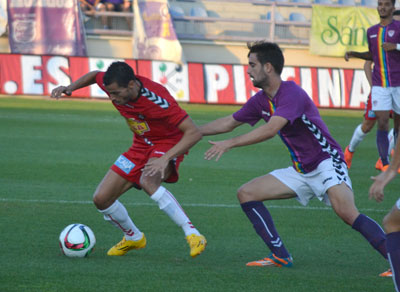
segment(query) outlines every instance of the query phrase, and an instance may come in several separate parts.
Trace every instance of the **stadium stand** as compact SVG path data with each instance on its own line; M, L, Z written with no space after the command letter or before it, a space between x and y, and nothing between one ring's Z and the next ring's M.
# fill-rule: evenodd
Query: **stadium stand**
M377 6L377 0L361 0L361 4L362 6L375 7Z
M352 6L356 5L356 4L355 0L339 0L338 3L339 4L345 6Z
M169 5L169 11L172 18L176 17L180 17L185 16L185 12L182 7L175 5Z
M315 0L314 2L315 4L326 5L333 5L333 1L331 0Z
M231 1L223 0L170 0L169 9L178 38L182 40L211 41L217 40L226 41L251 41L262 38L272 41L289 44L307 45L310 28L312 0L235 0L233 6ZM87 35L126 36L131 37L133 32L127 25L127 17L133 18L133 13L119 12L96 12L94 16L88 15L89 19L85 24ZM100 18L106 14L111 20L113 29L107 30L102 29ZM333 1L331 0L314 0L318 1ZM225 9L228 4L230 9ZM297 14L293 14L294 10Z
M294 12L289 15L289 20L291 21L304 22L308 22L307 18L302 14L297 12Z
M197 6L193 7L192 7L190 11L190 16L201 17L208 17L207 11L204 8Z

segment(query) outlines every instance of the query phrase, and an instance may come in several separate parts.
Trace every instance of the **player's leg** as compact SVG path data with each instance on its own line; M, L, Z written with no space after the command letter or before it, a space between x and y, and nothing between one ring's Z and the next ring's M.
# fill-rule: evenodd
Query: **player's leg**
M363 140L367 134L371 131L375 124L375 119L364 119L362 124L358 125L355 129L352 137L349 144L345 149L345 153L344 154L346 163L348 167L348 169L350 169L354 152L358 146Z
M382 170L384 170L389 163L389 151L388 153L389 145L388 133L389 131L389 111L378 111L374 112L376 113L378 123L378 127L376 137L376 142L378 150L379 155L383 165Z
M110 169L105 176L95 191L93 200L100 213L102 213L105 220L109 222L114 226L120 229L124 233L124 237L122 241L110 249L107 254L110 255L124 255L128 250L135 249L144 248L146 244L146 239L144 235L136 226L133 222L124 206L118 200L118 198L135 184L122 177L114 171Z
M383 165L382 170L386 169L389 162L389 157L388 153L389 145L388 135L389 127L389 123L390 109L391 111L393 106L392 101L392 93L390 88L386 88L375 86L373 86L371 95L372 103L372 110L374 111L377 118L377 127L376 142L378 150L379 155Z
M205 238L194 226L173 194L163 186L161 186L162 181L160 172L158 174L151 176L142 175L140 178L140 185L150 197L153 200L159 205L160 210L164 211L169 217L173 221L179 226L180 226L185 234L186 238L191 249L190 256L195 257L201 253L205 248L207 242ZM165 172L166 181L172 176L177 174L177 164L171 161ZM157 157L153 157L148 160L151 161L158 158Z
M387 235L386 245L388 254L388 258L390 262L392 271L394 284L397 292L399 291L400 285L400 209L399 211L400 205L400 198L391 210L388 215L386 215L383 221L383 225Z
M350 169L354 152L358 146L362 141L366 135L366 134L370 132L374 126L376 121L376 116L372 109L371 94L369 94L366 105L365 110L363 122L362 124L357 126L354 132L349 144L345 149L344 156L348 169Z
M360 232L367 240L383 257L387 259L387 253L385 244L386 240L386 237L381 227L375 221L363 214L360 214L355 205L353 192L348 185L343 182L341 184L332 186L327 191L330 201L335 212L343 221L354 229Z
M237 195L243 211L251 222L256 232L270 249L271 253L268 257L260 260L248 263L247 266L276 266L280 267L284 266L289 267L292 265L292 260L290 255L283 243L275 227L274 222L268 210L265 206L262 201L267 200L295 198L296 194L291 189L271 174L269 174L254 179L240 187Z

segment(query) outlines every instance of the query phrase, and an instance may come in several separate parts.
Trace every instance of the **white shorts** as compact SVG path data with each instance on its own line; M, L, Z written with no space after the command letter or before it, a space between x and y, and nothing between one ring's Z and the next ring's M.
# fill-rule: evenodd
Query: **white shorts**
M314 171L304 174L299 173L292 167L275 170L269 173L285 184L297 194L297 199L302 205L306 206L312 198L316 197L327 205L331 206L327 192L328 189L343 182L345 182L352 190L352 184L348 172L346 164L344 162L340 164L334 164L332 159L323 160Z
M386 111L393 110L395 113L400 114L400 87L385 87L373 86L371 91L372 111Z

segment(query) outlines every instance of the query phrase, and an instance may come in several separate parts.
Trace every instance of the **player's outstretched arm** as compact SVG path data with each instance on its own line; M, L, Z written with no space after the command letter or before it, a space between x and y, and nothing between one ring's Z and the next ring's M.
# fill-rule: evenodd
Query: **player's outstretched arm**
M375 177L370 177L375 181L370 188L369 193L369 198L372 199L372 198L379 202L383 201L384 195L384 188L389 182L395 178L397 174L397 170L399 169L400 165L400 139L398 138L396 142L396 145L392 160L387 170Z
M59 86L53 89L51 95L51 97L59 99L63 94L69 96L73 93L72 92L76 90L93 84L96 83L96 76L99 71L92 71L84 75L74 82L67 86Z
M345 60L348 61L349 61L350 58L358 58L366 60L372 60L372 56L370 52L369 51L363 52L347 51L344 56Z
M215 157L217 162L222 155L222 154L228 151L232 148L254 144L267 140L273 137L287 124L288 120L282 117L278 116L272 116L268 123L261 126L255 129L248 133L227 140L215 142L216 141L209 141L209 143L213 145L210 149L205 152L204 158L209 161Z
M237 121L232 117L234 116L230 115L222 118L220 118L209 123L203 125L199 127L200 131L201 132L203 136L213 135L230 132L237 127L243 123L238 121Z

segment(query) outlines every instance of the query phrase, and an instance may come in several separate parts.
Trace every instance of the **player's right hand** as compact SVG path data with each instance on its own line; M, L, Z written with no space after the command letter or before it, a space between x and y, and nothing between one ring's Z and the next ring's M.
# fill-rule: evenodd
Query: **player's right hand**
M63 86L59 86L55 88L54 88L51 93L51 97L54 98L58 99L59 98L64 94L68 96L70 96L72 93L72 91L67 88L69 87Z

